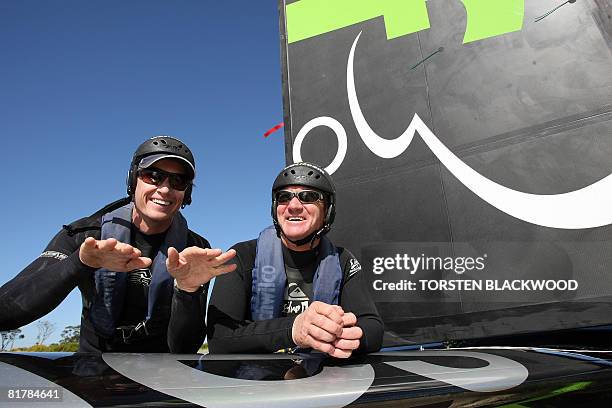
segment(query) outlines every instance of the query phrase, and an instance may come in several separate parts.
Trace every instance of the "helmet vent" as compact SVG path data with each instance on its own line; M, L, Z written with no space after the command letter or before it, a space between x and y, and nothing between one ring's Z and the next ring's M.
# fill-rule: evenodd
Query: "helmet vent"
M163 139L161 139L161 143L165 145L166 144L167 144L165 140Z
M295 174L295 170L291 170L291 174Z
M321 176L317 174L315 177L317 179L321 178L319 177Z
M159 144L157 143L159 142L155 141L152 143L157 146Z
M312 176L313 175L313 171L309 171L308 174L308 176Z

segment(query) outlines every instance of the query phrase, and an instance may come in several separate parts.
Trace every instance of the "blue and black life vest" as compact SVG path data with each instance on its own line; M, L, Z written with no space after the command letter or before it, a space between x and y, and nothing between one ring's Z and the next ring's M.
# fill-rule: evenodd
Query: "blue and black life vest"
M284 293L287 281L281 240L277 235L274 227L270 226L261 232L257 241L256 255L252 277L252 285L251 308L252 319L256 321L280 317L282 312L282 304L284 300ZM338 251L328 238L323 236L320 241L318 248L317 267L314 277L313 284L314 291L313 300L336 305L338 304L343 275Z
M187 222L181 214L177 213L174 217L171 225L166 234L165 239L152 262L151 271L152 276L148 294L148 310L145 322L151 321L153 325L165 323L160 321L168 319L161 312L170 306L173 292L173 278L168 272L166 267L167 251L170 246L174 247L180 252L186 247L188 234ZM108 338L112 336L122 312L127 282L127 273L115 272L102 268L95 271L95 284L96 292L90 310L90 319L97 333ZM132 213L133 203L129 203L103 215L101 223L101 240L112 238L124 243L131 243Z

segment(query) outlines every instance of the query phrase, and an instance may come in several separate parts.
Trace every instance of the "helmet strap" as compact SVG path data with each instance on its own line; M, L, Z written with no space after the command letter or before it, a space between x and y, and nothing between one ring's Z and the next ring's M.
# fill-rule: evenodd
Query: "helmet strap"
M310 249L314 249L314 244L316 240L321 238L321 237L330 230L325 224L322 228L316 231L301 239L297 240L293 240L287 237L280 227L279 228L280 232L284 237L288 241L298 246L301 246L307 243L310 243Z
M310 247L311 249L313 244L316 237L317 232L314 232L303 238L298 240L293 240L287 237L284 232L283 233L281 228L281 234L283 235L285 239L294 244L298 246L301 246L307 243L310 243Z

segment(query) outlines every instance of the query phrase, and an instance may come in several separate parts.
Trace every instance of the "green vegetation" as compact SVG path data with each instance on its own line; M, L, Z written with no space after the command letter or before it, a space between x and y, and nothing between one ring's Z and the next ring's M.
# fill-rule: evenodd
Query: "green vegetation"
M27 347L14 348L10 351L40 352L75 352L78 350L79 344L78 342L69 342L65 343L53 343L49 345L37 344Z
M9 351L44 352L76 352L79 346L80 326L66 326L61 334L61 338L59 342L46 345L42 343L49 338L55 329L55 325L45 320L37 321L38 334L36 340L36 344L26 347L13 347L15 339L23 339L24 337L20 329L2 332L0 334L2 337L2 351Z

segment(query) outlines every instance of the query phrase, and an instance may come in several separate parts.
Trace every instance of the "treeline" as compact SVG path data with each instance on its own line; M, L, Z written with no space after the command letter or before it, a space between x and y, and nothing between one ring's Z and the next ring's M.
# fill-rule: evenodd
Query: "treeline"
M48 345L44 344L55 331L55 324L45 320L37 321L36 326L38 330L35 344L28 347L14 347L15 340L20 340L25 338L21 329L18 329L0 332L0 351L19 351L42 352L76 352L79 346L80 326L66 326L61 333L61 340L57 343L52 343Z
M78 342L72 342L70 343L52 343L48 345L41 344L37 344L27 347L19 347L11 349L10 351L15 351L38 352L75 352L78 350L79 344Z

